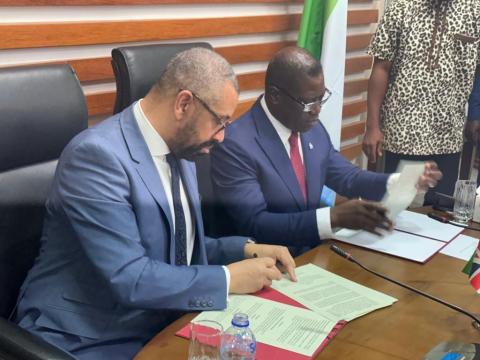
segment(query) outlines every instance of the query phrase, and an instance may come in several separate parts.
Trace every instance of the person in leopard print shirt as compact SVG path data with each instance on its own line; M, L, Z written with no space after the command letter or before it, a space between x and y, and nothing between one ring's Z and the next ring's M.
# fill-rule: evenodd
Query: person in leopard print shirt
M475 77L480 75L480 0L391 0L367 51L375 58L369 83L367 125L363 143L363 150L371 162L375 162L380 155L385 155L385 173L394 172L400 160L435 161L445 177L425 195L425 205L433 201L435 191L452 195L458 174L458 167L464 140L463 136L466 114L465 108L471 95L470 104L479 104L480 81L476 82L476 90L472 92ZM477 132L479 122L471 121L467 128L473 133ZM480 120L479 111L471 111L472 120Z

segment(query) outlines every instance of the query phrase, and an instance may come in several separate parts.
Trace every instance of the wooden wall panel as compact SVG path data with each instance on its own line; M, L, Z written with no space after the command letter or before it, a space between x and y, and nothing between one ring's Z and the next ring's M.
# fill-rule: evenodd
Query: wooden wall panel
M265 78L265 73L263 70L262 72L258 72L242 74L238 76L238 80L239 86L242 92L243 91L256 90L264 88Z
M343 109L343 118L347 118L360 115L366 112L367 108L367 101L365 100L361 100L352 102L349 103L345 103Z
M359 57L350 58L346 60L345 69L345 74L348 75L365 71L370 69L372 65L372 58L369 56L357 56Z
M366 49L370 42L371 38L374 35L371 33L368 33L364 34L357 34L347 37L347 51L360 51Z
M360 25L364 25L368 24L375 23L378 21L378 10L372 9L368 9L366 10L354 10L348 12L348 16L347 20L349 26Z
M231 64L236 64L252 62L268 62L277 51L286 46L294 45L296 42L287 41L248 45L240 45L214 48L219 53L227 59ZM82 83L97 82L114 82L114 76L110 56L103 58L94 58L44 62L44 64L70 64L75 71L79 79ZM263 87L263 83L258 78L256 84L262 84L257 89ZM26 65L26 66L34 64L34 63Z
M235 64L253 62L269 61L277 51L284 47L288 46L295 45L296 41L281 41L283 42L278 42L258 44L253 44L232 46L215 48L216 51L227 59L230 63Z
M342 126L341 137L341 141L343 141L351 139L358 136L363 135L363 134L365 130L365 126L366 122L364 121L359 121L353 123Z
M362 93L367 91L368 85L368 79L360 79L358 80L346 81L344 85L344 96L347 97L352 96L359 95Z
M248 16L223 18L149 20L119 21L107 21L46 23L0 24L0 49L12 49L63 46L70 46L151 41L233 35L263 33L276 33L298 29L301 16L298 14L286 15ZM378 17L378 10L353 10L348 13L349 25L369 24ZM354 40L354 45L359 46Z
M351 161L361 155L362 151L362 145L361 143L358 143L354 144L348 145L340 149L341 154L346 158Z
M99 93L88 94L86 97L86 101L88 109L88 113L89 117L92 117L101 115L112 114L115 100L115 92L103 92Z
M268 62L279 49L288 46L295 45L295 41L282 41L278 42L245 45L241 45L221 47L216 47L215 51L222 55L232 64L237 64L253 62ZM76 72L79 79L82 83L114 81L114 76L110 61L111 57L99 58L75 59L70 60L45 62L45 64L70 64ZM346 64L345 73L350 74L364 71L370 69L372 60L370 56L361 56L355 58L347 59ZM263 84L259 88L263 87Z
M154 20L74 22L64 23L7 24L0 24L0 49L11 49L62 46L85 45L152 41L219 36L262 33L273 33L282 32L298 28L300 16L298 14L287 15L248 16L224 18L180 19Z
M101 82L114 81L114 77L113 70L111 65L110 58L93 58L89 59L84 59L72 60L56 62L51 63L66 63L72 66L77 75L77 76L82 83L91 82Z

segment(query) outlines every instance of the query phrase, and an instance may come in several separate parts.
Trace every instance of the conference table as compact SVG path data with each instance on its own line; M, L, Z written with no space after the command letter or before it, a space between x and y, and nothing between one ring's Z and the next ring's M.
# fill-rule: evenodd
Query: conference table
M349 252L365 266L457 305L475 314L480 314L480 297L469 284L467 275L461 272L467 262L438 253L425 264L421 264L334 241L329 241L295 259L297 266L312 263L350 280L392 296L399 300L391 306L378 310L352 321L346 325L316 358L321 359L366 359L370 360L383 359L421 359L438 344L445 341L465 343L480 343L480 331L473 327L471 319L446 307L368 273L352 263L340 257L329 250L329 244L335 243ZM135 358L137 360L162 359L187 359L188 351L188 340L175 336L176 332L188 323L196 314L191 313L182 317L163 330L149 342ZM465 230L463 234L479 238L480 232Z

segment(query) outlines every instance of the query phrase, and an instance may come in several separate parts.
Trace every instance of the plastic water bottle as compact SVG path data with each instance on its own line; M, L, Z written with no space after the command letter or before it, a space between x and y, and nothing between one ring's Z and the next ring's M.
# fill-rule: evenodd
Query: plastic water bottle
M256 341L253 333L249 327L248 315L241 313L234 314L231 324L233 325L223 333L221 341L221 360L251 360L255 359L256 345Z

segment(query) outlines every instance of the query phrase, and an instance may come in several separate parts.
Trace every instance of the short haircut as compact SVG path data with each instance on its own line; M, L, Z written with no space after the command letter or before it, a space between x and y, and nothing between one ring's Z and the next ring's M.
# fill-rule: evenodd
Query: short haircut
M287 47L276 53L270 62L267 69L265 83L266 88L273 84L276 84L287 87L296 83L300 75L305 75L309 77L317 76L323 73L323 69L321 63L310 54L307 50L293 46L291 47Z
M223 95L223 90L226 82L228 81L233 85L237 92L239 91L238 83L235 74L231 65L220 55L211 50L199 47L186 50L179 53L170 60L154 88L160 94L170 94L178 92L181 89L190 90L209 103L213 104L218 103Z

